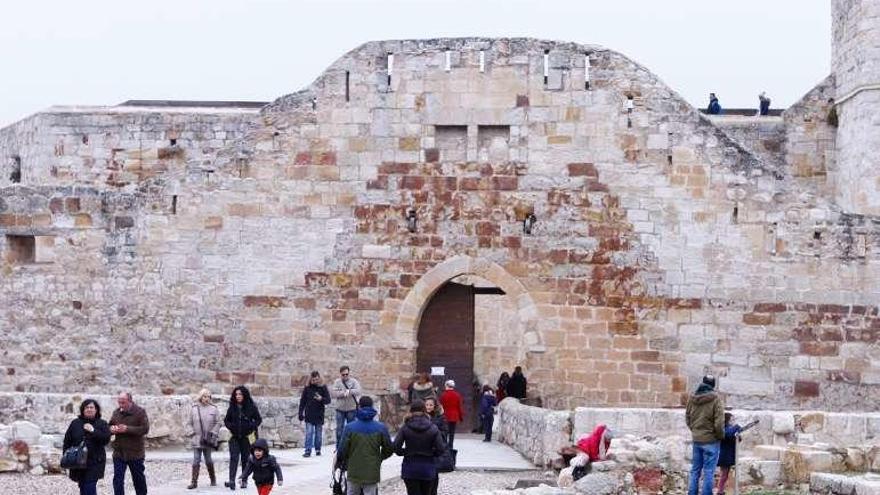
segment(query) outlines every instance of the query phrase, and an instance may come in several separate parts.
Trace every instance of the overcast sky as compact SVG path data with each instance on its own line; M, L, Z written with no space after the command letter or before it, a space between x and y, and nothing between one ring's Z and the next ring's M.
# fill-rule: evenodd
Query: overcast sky
M412 0L290 1L250 0L151 0L136 2L113 0L27 0L0 3L0 68L0 127L54 104L112 105L128 99L270 100L304 87L341 54L369 40L465 36L524 36L598 44L614 49L647 66L694 105L704 106L708 91L717 92L724 107L755 107L759 91L766 90L777 108L792 104L830 72L830 2L826 0L465 0L428 1Z

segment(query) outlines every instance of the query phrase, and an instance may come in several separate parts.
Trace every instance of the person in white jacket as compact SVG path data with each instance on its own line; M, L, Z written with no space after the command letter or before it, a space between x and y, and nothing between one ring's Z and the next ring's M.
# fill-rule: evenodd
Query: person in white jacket
M341 441L344 428L347 424L355 421L357 406L357 402L362 395L361 387L358 380L351 376L350 369L347 365L340 368L340 377L333 382L331 393L335 399L336 415L336 429L335 433L337 450Z

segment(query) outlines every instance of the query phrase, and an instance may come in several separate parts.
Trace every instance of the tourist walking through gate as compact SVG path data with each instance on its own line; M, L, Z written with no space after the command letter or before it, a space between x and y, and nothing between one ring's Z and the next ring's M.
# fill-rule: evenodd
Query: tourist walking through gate
M96 483L105 476L106 456L105 447L110 440L111 435L108 423L101 418L100 405L93 399L86 399L80 404L78 417L72 420L64 435L62 450L64 452L71 448L76 448L81 445L87 449L87 455L85 465L78 469L69 469L68 474L69 478L78 484L80 495L97 495Z
M454 449L454 442L457 425L464 421L463 402L462 396L454 389L456 385L454 380L447 380L445 383L445 391L440 395L439 402L443 407L445 416L448 424L448 448Z
M187 489L197 489L200 470L201 458L204 457L206 469L208 473L211 486L216 486L216 476L211 453L219 447L219 432L221 425L219 409L213 402L210 390L202 389L198 395L196 403L192 405L188 428L191 432L190 446L193 450L193 458L191 478L191 482Z
M113 485L114 495L124 495L124 479L126 469L130 470L133 484L136 495L147 495L147 483L145 475L145 443L144 438L149 431L149 420L145 410L133 402L132 395L128 392L121 392L117 398L118 408L114 410L109 423L110 427L110 433L115 436L112 443L113 451Z
M483 385L482 394L480 401L479 416L484 432L484 442L491 442L492 436L492 431L494 423L494 415L496 403L495 393L492 389L490 385Z
M229 468L229 481L223 484L231 490L235 490L236 473L240 461L242 470L244 470L252 445L257 440L259 427L262 422L262 418L256 405L253 400L249 391L246 386L238 386L233 389L230 399L230 403L224 419L224 424L230 433L229 446L230 461ZM246 488L246 480L242 480L241 487Z
M346 425L340 442L337 447L336 466L343 466L347 473L347 495L377 495L381 472L381 463L392 455L394 451L388 429L385 424L375 420L377 412L373 407L373 401L369 396L364 396L359 399L359 407L356 413L356 420Z
M720 442L724 437L724 409L721 399L715 391L716 380L712 375L706 375L694 394L689 398L686 409L686 423L692 434L693 445L692 464L689 481L688 495L697 495L700 484L700 477L702 473L702 495L712 495L714 473L718 462L720 450Z
M345 426L355 420L359 399L362 394L360 383L357 379L351 376L350 368L346 365L339 368L340 377L333 382L332 389L332 393L336 401L336 445L338 450L339 446Z
M506 385L506 396L516 398L521 400L527 398L527 380L523 373L521 366L516 366L512 376L511 376Z
M433 423L426 413L424 401L414 400L410 407L410 412L403 426L395 438L393 445L395 453L404 457L401 469L401 477L405 483L408 495L430 495L435 487L435 482L438 478L436 463L436 459L444 454L446 448L439 430Z
M258 495L269 495L274 485L276 476L279 487L283 485L283 477L281 469L275 457L269 454L268 442L263 437L256 440L251 448L251 453L248 458L247 465L243 467L241 478L242 487L246 486L246 483L249 476L253 475L254 483L257 489Z
M323 433L323 426L325 418L325 406L331 402L329 391L318 371L311 371L309 383L304 389L299 402L298 419L305 422L305 436L303 457L310 457L313 447L317 456L321 456Z

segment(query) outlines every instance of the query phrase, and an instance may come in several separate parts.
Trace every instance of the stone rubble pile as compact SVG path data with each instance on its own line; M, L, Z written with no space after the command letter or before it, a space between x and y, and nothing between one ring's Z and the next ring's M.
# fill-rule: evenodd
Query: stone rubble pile
M8 425L0 425L0 472L29 472L36 475L51 473L60 473L61 445L63 437L58 435L49 435L43 434L39 426L27 421L16 421Z

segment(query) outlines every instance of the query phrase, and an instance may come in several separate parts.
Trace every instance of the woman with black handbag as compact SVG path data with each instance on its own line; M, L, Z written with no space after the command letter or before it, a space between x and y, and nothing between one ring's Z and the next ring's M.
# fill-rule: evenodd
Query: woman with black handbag
M206 468L210 479L210 486L216 486L216 477L211 452L217 449L219 442L219 430L221 426L219 411L212 401L212 395L209 389L202 389L199 393L197 402L192 406L189 426L192 433L190 445L193 449L192 478L188 489L197 489L201 460L204 456Z
M80 415L72 421L66 431L63 442L63 459L67 459L66 463L72 460L79 467L69 468L68 476L79 485L79 495L97 495L96 485L98 480L104 477L106 461L106 454L105 447L109 442L111 435L108 423L101 418L100 405L94 399L87 399L80 404ZM80 459L85 448L85 463Z

